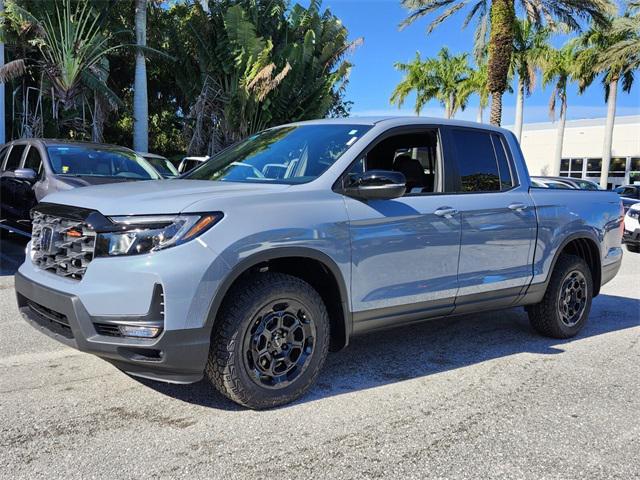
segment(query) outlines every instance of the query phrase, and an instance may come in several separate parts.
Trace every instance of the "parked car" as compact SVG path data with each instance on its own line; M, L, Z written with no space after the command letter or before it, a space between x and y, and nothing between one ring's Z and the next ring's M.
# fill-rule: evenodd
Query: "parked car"
M623 241L626 245L628 251L636 253L640 253L640 203L636 203L629 207L626 213L624 223L624 228Z
M315 381L329 351L345 347L353 335L428 319L525 305L534 330L554 338L574 337L586 324L593 298L617 273L621 263L622 209L616 193L533 188L516 137L508 130L468 122L414 117L398 118L322 120L296 123L263 131L227 149L193 172L172 181L100 186L52 194L34 210L34 233L27 258L14 278L19 309L30 324L67 345L100 356L131 375L178 383L196 382L204 377L230 399L253 409L285 404L303 395ZM264 175L266 165L281 165L270 175Z
M602 189L599 184L593 181L585 179L569 177L551 177L547 176L543 177L535 176L531 180L539 180L543 182L546 180L551 181L563 183L573 188L583 190L600 190Z
M196 167L200 165L201 163L205 162L210 158L207 156L190 156L182 159L178 167L179 174L183 174L192 170Z
M540 188L563 189L579 189L572 185L567 182L557 180L555 177L543 177L535 176L531 178L533 187Z
M622 197L640 200L640 185L627 185L618 187L613 190Z
M50 193L91 185L155 179L162 178L149 163L129 149L115 146L59 140L39 139L25 139L9 142L0 148L0 227L28 235L31 230L30 210L37 202Z
M157 154L149 153L141 153L137 153L142 157L164 178L174 178L180 175L177 168L173 164L172 162L165 157Z
M624 197L620 197L623 207L625 215L626 214L629 208L639 202L638 201L637 199L636 199Z

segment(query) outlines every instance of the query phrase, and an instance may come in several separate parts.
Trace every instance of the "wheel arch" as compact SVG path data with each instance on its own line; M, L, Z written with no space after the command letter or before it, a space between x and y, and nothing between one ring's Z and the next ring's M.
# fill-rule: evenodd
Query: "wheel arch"
M326 305L329 314L331 325L331 351L337 351L347 346L352 330L352 316L348 301L348 291L344 276L337 263L328 255L315 249L303 247L278 247L253 254L236 264L220 285L211 303L207 319L207 325L211 331L221 306L232 286L247 275L256 274L266 271L275 271L292 275L300 278L310 284L318 291Z
M571 235L564 239L564 240L556 252L548 274L547 284L559 258L563 253L575 255L584 259L588 265L591 272L594 288L593 297L597 296L600 290L602 274L601 269L601 255L597 240L592 234L585 232L579 232Z

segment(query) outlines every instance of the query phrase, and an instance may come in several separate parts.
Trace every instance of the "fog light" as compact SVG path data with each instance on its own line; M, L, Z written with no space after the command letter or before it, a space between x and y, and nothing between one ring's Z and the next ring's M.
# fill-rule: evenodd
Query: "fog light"
M124 325L120 325L119 328L120 331L123 336L132 337L149 338L153 338L157 336L161 331L161 327L138 326Z

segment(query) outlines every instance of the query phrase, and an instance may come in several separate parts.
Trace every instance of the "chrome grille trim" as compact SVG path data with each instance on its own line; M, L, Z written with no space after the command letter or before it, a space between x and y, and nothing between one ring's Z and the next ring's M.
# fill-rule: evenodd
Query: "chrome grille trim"
M96 233L82 221L65 218L43 213L38 211L33 211L32 224L32 262L40 268L64 277L76 280L81 280L85 273L87 267L94 255Z

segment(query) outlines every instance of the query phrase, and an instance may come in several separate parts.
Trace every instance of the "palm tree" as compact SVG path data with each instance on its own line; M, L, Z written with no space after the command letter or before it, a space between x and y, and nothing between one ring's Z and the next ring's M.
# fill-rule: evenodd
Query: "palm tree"
M135 23L136 45L139 47L136 52L135 65L133 111L134 122L133 143L134 150L141 152L148 152L148 109L147 86L146 61L142 48L146 47L146 6L147 0L136 0L135 7Z
M612 63L621 63L627 65L627 70L635 70L640 68L640 50L638 47L638 43L640 36L640 1L628 1L625 16L616 18L611 26L609 33L617 39L602 53L600 61L600 66L605 66Z
M468 62L468 54L452 55L446 47L440 50L435 58L422 61L418 52L415 59L409 63L396 63L395 67L399 70L406 72L404 79L396 86L389 101L401 107L408 94L415 90L417 95L415 106L415 110L418 115L426 103L436 98L445 109L446 118L453 118L459 109L464 110L470 91L464 87L471 72Z
M582 91L594 80L597 75L602 75L602 79L607 107L607 114L602 157L602 167L600 179L600 184L603 188L607 188L611 158L613 133L615 121L618 86L621 79L623 91L630 93L634 78L634 70L638 69L640 65L637 59L640 42L640 27L634 30L625 28L617 23L622 22L626 23L633 16L629 14L624 18L612 19L611 24L606 27L594 26L579 38L582 49L578 56L578 65L582 78L580 87ZM617 44L635 42L635 52L627 51L631 57L620 55L618 50L611 49Z
M92 112L87 100L92 96L98 96L112 106L120 105L121 101L117 96L106 84L108 73L108 53L124 45L109 46L110 37L102 34L101 21L104 12L100 13L93 9L88 0L75 2L73 8L71 0L64 0L61 8L56 8L53 17L46 11L39 19L13 1L7 2L5 11L6 15L13 25L29 25L24 30L34 34L27 44L37 47L37 54L14 59L0 68L0 81L3 82L24 76L29 71L33 77L38 78L39 90L38 104L45 95L50 96L53 116L59 126L83 132L86 126L84 115L85 110ZM101 132L101 127L93 130ZM97 117L93 115L94 123Z
M487 31L489 38L488 85L492 98L490 122L495 125L500 125L502 113L502 96L508 86L508 78L513 50L514 31L516 18L515 0L402 0L403 5L410 10L409 17L401 24L401 28L425 16L444 10L441 14L434 19L428 27L428 32L461 10L466 9L467 15L462 27L467 26L474 18L478 19L475 50L480 52L487 39ZM580 30L580 18L591 18L602 23L606 18L607 13L614 11L614 5L608 0L519 0L518 3L531 22L537 25L557 19L571 29Z
M535 86L536 80L536 70L539 62L542 56L548 48L547 43L549 36L549 30L545 28L541 28L527 19L515 21L512 63L512 70L518 75L516 108L515 115L515 134L518 140L521 141L521 136L523 121L524 97L530 95Z
M490 93L488 87L488 67L486 61L481 61L477 67L478 68L472 70L468 78L462 87L471 94L475 94L479 97L479 102L476 119L477 123L483 123L484 110L488 105Z
M576 60L577 56L575 46L572 41L558 50L553 49L549 51L541 63L543 73L542 78L544 87L552 83L553 89L550 99L549 110L550 116L555 119L557 101L560 102L555 154L552 165L551 176L558 176L562 156L564 133L566 121L567 103L567 88L570 81L575 80L577 76L576 67Z

